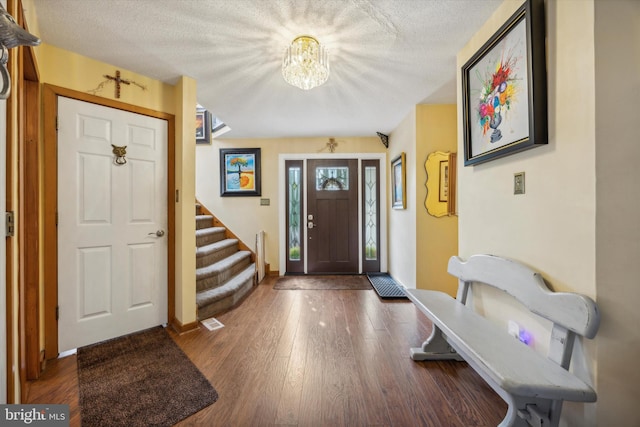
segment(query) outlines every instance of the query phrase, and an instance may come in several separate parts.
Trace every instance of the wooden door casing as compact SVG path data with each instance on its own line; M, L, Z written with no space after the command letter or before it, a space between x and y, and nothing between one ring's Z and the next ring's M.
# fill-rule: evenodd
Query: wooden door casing
M175 316L175 232L176 228L175 219L174 199L176 191L175 176L175 136L176 120L174 115L120 102L44 83L43 88L44 137L43 150L43 199L43 216L44 236L43 240L44 266L44 276L47 277L44 293L45 360L58 357L58 329L57 310L58 288L57 278L58 274L57 227L57 177L58 173L57 156L57 97L63 96L166 120L168 124L167 169L167 204L168 226L167 235L168 243L167 266L168 318L170 324L178 329L180 325Z

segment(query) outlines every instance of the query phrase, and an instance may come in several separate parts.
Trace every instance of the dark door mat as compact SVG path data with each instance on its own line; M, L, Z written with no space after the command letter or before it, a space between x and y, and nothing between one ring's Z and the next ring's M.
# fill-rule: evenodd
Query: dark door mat
M391 276L386 273L367 273L367 276L372 286L381 298L397 298L408 299L402 288Z

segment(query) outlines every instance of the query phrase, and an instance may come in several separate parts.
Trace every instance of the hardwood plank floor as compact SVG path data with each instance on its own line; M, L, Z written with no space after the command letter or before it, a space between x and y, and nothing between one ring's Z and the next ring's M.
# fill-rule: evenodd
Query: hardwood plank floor
M409 357L409 347L418 347L429 334L432 323L407 300L381 300L374 291L333 291L273 290L274 277L268 277L254 289L239 307L216 317L226 327L210 332L202 326L196 331L180 335L170 332L173 338L215 387L220 396L217 402L181 422L179 426L428 426L447 427L496 426L504 417L508 406L465 362L414 362ZM28 384L27 403L70 404L71 426L80 426L76 356L69 356L48 362L47 370L39 380Z

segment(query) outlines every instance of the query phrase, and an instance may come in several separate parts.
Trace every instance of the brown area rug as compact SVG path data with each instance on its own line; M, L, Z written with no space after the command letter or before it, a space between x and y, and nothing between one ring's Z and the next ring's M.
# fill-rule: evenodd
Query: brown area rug
M279 277L274 285L274 289L281 290L366 290L373 289L366 275L293 275Z
M215 402L219 394L162 327L158 327L78 349L77 354L81 423L83 427L96 426L170 426Z

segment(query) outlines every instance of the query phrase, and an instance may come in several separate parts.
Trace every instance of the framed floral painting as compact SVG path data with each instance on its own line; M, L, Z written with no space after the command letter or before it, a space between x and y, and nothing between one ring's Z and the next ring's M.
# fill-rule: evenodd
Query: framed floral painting
M544 0L527 0L510 18L469 60L462 68L463 120L464 132L465 166L474 165L538 146L547 144L547 90L546 77Z
M220 196L261 196L261 169L260 148L250 148L248 149L220 149Z

